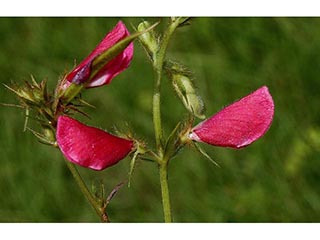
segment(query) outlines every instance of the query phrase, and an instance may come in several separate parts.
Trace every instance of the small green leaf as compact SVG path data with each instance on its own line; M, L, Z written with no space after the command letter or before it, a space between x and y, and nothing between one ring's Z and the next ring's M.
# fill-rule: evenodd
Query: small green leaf
M38 87L36 88L40 88L40 87L36 81L33 75L31 73L30 78L31 76L31 80L34 86Z
M85 106L90 107L95 109L96 107L93 105L92 105L81 98L79 98L78 101Z
M128 186L129 188L131 184L131 180L133 173L137 157L139 153L140 152L136 151L133 156L130 162L130 168L128 180Z
M144 154L148 152L148 151L145 147L144 143L140 142L136 140L135 141L135 148L136 148L135 152L134 152L130 163L130 167L128 179L128 186L129 188L131 184L131 180L135 166L137 158L144 155Z
M57 142L47 138L46 136L40 133L39 133L28 127L27 126L27 130L31 131L33 134L33 135L37 137L39 141L40 142L44 144L56 147L58 147Z
M166 142L165 147L165 159L169 159L173 157L177 152L180 148L180 144L178 143L180 139L178 132L182 124L179 122L169 136Z
M197 151L198 149L198 152L208 159L209 161L215 165L215 166L220 167L220 165L209 156L205 151L205 150L202 149L198 143L194 142L193 143L195 147Z

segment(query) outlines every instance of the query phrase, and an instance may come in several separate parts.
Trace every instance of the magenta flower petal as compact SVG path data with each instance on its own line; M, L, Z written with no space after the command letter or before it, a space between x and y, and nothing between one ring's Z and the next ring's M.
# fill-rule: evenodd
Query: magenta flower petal
M230 105L208 119L202 122L192 129L192 133L188 136L193 140L206 143L217 146L237 148L245 147L258 139L269 129L274 115L274 103L272 97L269 92L267 87L264 86L249 95Z
M58 145L60 149L66 158L68 160L79 165L96 170L102 170L116 163L127 156L132 150L134 146L133 141L117 137L97 128L88 126L85 125L76 120L66 116L60 116L58 119L56 136Z
M89 77L91 72L90 67L93 59L99 55L107 50L121 40L128 36L129 36L129 32L124 24L120 20L111 32L107 34L104 38L92 52L76 67L65 77L70 82L78 84L85 82ZM133 43L130 43L128 47L122 52L108 63L95 75L87 86L87 88L96 87L104 85L110 83L113 78L128 67L133 57Z

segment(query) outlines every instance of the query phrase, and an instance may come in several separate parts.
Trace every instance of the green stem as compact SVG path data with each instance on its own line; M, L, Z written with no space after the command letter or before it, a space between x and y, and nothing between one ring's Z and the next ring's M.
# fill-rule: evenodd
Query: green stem
M162 137L163 139L162 130L161 116L160 103L160 87L156 86L155 87L153 98L153 119L155 135L156 146L159 151L162 152Z
M161 113L160 105L161 101L161 92L160 94L161 87L161 83L162 73L165 56L169 41L174 31L177 27L178 25L178 21L171 23L167 29L162 39L160 47L158 52L155 54L154 59L153 65L155 78L154 88L153 103L153 121L154 125L155 137L157 149L161 152L162 152L163 148L162 146L163 138L162 130Z
M161 83L163 67L167 48L171 37L176 28L178 27L179 23L178 21L172 21L169 25L163 36L159 49L154 55L153 60L154 58L153 66L155 78L154 86L153 105L153 119L156 145L158 152L159 160L158 158L160 180L162 201L163 206L164 218L165 222L172 222L171 212L169 191L168 182L168 174L167 170L169 161L170 160L165 158L165 154L163 152L163 135L161 117L161 110L160 106L161 100Z
M102 222L108 222L108 218L106 214L103 210L100 205L95 199L87 187L84 181L80 175L74 164L66 160L65 161L75 180L82 192L85 196L100 218Z
M168 180L167 163L165 163L159 165L160 183L161 187L162 201L164 217L165 222L167 223L171 223L172 221L171 211L170 200L169 189L168 184Z

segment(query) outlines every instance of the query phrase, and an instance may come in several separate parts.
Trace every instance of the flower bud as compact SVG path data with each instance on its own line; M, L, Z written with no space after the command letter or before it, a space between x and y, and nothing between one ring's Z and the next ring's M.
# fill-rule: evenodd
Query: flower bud
M117 163L124 158L135 148L133 141L115 136L97 128L88 126L85 125L76 120L66 116L60 116L58 119L56 137L58 145L60 149L66 158L68 160L81 166L95 170L102 170Z
M153 29L158 23L155 24L141 32L137 32L130 35L125 25L120 21L111 32L107 34L103 40L98 45L87 57L62 80L58 88L59 95L65 104L69 102L83 90L83 88L90 88L102 86L110 83L112 79L127 68L130 64L133 57L133 41L141 35Z
M128 67L133 57L133 43L131 42L133 39L127 43L123 44L117 48L113 49L114 46L122 40L129 36L129 33L125 25L120 21L118 23L111 32L107 34L104 38L92 52L75 68L65 77L70 82L77 84L81 84L85 83L87 88L98 87L110 83L113 78Z
M173 73L172 76L172 83L175 90L178 96L179 96L187 110L195 116L201 119L205 119L204 113L205 107L204 109L204 104L201 97L198 95L192 83L191 79L187 76L181 74L177 74Z
M10 87L6 85L4 86L13 92L27 105L31 107L32 106L37 106L39 107L43 105L47 99L47 95L46 82L44 79L39 85L32 77L32 83L27 82L26 81L24 86L20 86Z
M141 35L139 38L143 45L151 56L152 56L152 54L156 53L158 49L158 44L153 30L151 30ZM149 22L145 21L144 21L138 25L138 31L142 32L147 30L150 26Z
M264 86L245 97L223 109L208 119L200 123L190 131L189 138L195 141L208 143L208 144L217 146L237 148L242 148L252 143L264 135L269 128L273 119L274 111L274 103L272 97L269 92L267 87Z

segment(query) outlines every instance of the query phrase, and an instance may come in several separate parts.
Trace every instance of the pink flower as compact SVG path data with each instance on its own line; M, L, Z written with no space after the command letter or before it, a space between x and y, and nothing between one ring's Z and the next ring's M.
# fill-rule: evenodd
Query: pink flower
M87 126L72 118L65 116L61 116L58 118L56 135L58 146L66 158L68 160L79 165L96 170L102 170L110 166L115 164L128 155L134 148L133 141L115 136L97 128Z
M189 136L193 141L204 142L212 145L225 147L240 148L247 146L264 135L271 125L274 113L274 103L272 97L269 92L267 87L263 86L254 92L234 103L228 106L208 119L203 121L193 128Z
M78 84L86 82L90 76L91 72L91 65L93 60L98 56L129 35L129 33L125 25L120 21L118 23L111 32L107 34L104 38L92 52L75 68L65 77L70 82ZM113 78L128 67L133 57L133 43L130 43L128 47L117 56L110 61L98 72L94 75L90 81L86 86L87 88L98 87L110 83Z

